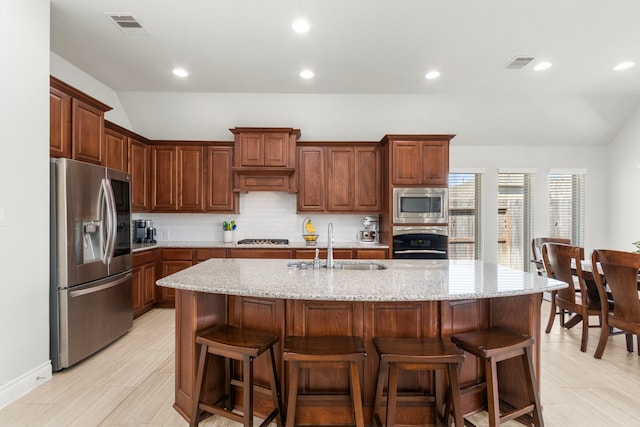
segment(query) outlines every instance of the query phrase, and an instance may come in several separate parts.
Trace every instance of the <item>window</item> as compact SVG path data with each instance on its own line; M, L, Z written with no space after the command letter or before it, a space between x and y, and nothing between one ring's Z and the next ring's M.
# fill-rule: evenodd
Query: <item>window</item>
M480 258L480 241L479 237L480 223L480 174L466 173L451 173L449 179L449 259L464 259L471 260Z
M584 208L585 174L549 174L548 178L549 186L549 237L566 238L570 239L572 243L577 246L584 246Z
M497 256L498 264L520 270L530 271L530 248L533 226L532 203L534 175L526 173L499 173L498 178L498 252Z

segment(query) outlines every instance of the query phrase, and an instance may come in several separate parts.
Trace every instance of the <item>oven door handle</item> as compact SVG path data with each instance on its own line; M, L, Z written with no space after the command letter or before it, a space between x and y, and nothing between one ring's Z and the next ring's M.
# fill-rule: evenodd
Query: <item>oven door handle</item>
M396 254L446 254L446 250L394 250L395 255Z

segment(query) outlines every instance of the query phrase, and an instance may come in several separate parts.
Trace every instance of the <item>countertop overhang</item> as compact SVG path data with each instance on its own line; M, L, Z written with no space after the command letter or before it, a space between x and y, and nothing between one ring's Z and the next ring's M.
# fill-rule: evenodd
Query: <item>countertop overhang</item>
M300 269L287 267L289 260L225 258L209 260L156 281L157 285L182 290L221 294L270 298L339 301L436 301L502 297L540 293L565 288L567 283L481 261L435 260L375 260L388 268L381 270Z

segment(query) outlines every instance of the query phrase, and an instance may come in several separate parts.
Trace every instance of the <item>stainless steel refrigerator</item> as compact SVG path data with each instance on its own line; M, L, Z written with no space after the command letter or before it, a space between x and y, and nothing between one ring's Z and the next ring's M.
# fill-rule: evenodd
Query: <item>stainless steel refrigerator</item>
M51 159L51 166L50 307L50 355L54 371L60 370L71 366L98 351L125 334L132 325L132 266L131 243L130 177L127 173L95 165L68 159Z

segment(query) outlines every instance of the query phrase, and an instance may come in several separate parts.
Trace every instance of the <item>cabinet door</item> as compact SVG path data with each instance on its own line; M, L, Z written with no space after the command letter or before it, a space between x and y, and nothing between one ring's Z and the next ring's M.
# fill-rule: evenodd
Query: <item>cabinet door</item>
M71 158L71 97L63 92L52 87L50 90L50 157L56 157Z
M199 146L186 146L184 147L177 147L176 158L177 189L176 206L178 211L203 211L203 191L202 187L203 165L203 147Z
M298 147L298 162L297 166L298 180L297 209L299 212L312 211L310 212L326 211L325 159L325 147Z
M104 112L98 109L77 99L72 99L72 158L78 160L98 164L103 164L104 150Z
M394 141L392 148L392 178L393 184L403 185L406 184L420 184L421 176L421 166L420 143L416 141Z
M128 139L126 136L114 131L110 129L105 129L105 166L111 168L127 172L128 170Z
M159 211L175 211L177 206L176 185L176 147L158 147L154 146L151 151L152 165L151 182L152 180L151 193L151 209Z
M149 193L150 171L150 148L145 144L139 141L129 138L129 171L132 189L131 194L131 201L132 211L137 212L143 212L150 210Z
M421 181L422 184L437 185L447 185L448 181L448 175L449 155L448 151L449 143L440 141L423 141L421 144L421 151L420 155L422 172Z
M248 249L229 249L229 258L250 258L273 259L289 259L293 258L293 250L267 249L256 249L250 248Z
M166 261L162 261L162 278L190 267L192 266L192 261L178 260L170 260ZM160 300L163 302L171 302L175 301L175 289L166 287L159 287L160 291Z
M155 302L156 284L156 270L155 263L146 264L143 268L143 281L142 290L142 302L143 306L151 306Z
M288 165L289 135L286 133L266 133L264 136L264 166L286 167Z
M204 202L206 211L227 212L236 212L238 195L232 191L233 186L231 169L233 156L233 147L206 147L206 167L204 187L206 192Z
M327 209L330 211L354 211L354 186L355 172L354 151L354 147L330 147L328 150L328 193Z
M240 141L241 157L241 166L264 166L264 139L262 134L258 133L245 133L241 135Z
M354 203L354 210L372 213L380 211L382 206L381 197L381 185L382 180L381 175L381 149L378 147L355 147L355 156Z
M135 318L136 313L140 311L143 305L142 298L143 290L143 267L137 267L132 269L132 305L134 316Z
M387 249L356 249L356 259L386 259L386 255Z

